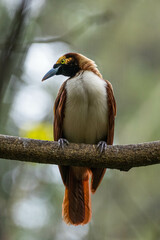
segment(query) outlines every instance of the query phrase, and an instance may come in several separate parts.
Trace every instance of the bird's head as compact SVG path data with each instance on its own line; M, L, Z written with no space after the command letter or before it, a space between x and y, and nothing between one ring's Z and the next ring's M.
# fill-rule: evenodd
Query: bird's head
M46 73L42 80L43 81L55 75L62 75L72 77L80 70L78 59L76 58L76 54L72 53L70 53L65 55L64 55L59 58L55 64L54 64L52 69Z
M52 69L45 74L42 80L43 81L55 75L62 75L70 77L74 77L78 71L79 72L81 70L88 70L92 71L100 77L102 77L97 68L94 62L90 59L78 53L67 53L58 59L56 63L54 64Z

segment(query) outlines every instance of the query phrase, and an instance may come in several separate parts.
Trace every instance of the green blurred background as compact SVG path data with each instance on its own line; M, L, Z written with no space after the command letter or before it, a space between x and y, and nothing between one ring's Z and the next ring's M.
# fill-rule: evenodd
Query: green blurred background
M158 140L160 136L160 12L160 0L83 0L79 1L69 0L29 0L0 0L0 7L0 133L17 136L52 140L53 104L60 86L66 78L61 76L55 77L43 83L41 81L43 76L61 55L72 51L81 53L95 61L104 78L110 80L113 86L118 110L115 131L115 144L123 144L143 142ZM96 194L92 196L93 217L89 225L81 227L68 226L61 220L61 206L63 198L64 189L57 166L23 163L0 159L0 240L73 240L97 240L133 240L160 240L160 192L159 187L160 169L158 165L133 169L128 172L122 172L114 170L108 170Z

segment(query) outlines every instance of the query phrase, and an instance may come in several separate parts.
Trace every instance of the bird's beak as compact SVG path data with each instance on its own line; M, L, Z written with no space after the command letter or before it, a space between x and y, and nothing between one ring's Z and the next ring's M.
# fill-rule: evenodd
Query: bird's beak
M42 81L43 81L55 75L56 75L56 74L58 71L60 67L59 65L58 67L54 67L46 73L42 79Z

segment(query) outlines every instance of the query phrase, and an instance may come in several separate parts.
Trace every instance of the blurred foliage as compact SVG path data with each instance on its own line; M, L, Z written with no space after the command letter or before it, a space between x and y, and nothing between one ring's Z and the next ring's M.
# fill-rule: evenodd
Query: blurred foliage
M160 32L159 28L160 16L159 12L160 6L160 0L120 0L88 0L76 1L70 0L64 1L40 0L24 1L16 0L12 1L2 0L0 4L0 77L0 87L1 91L0 100L0 133L42 139L52 140L53 105L59 88L65 78L61 77L56 77L41 84L41 79L59 57L66 52L73 51L79 52L95 60L104 78L110 80L113 86L116 98L118 111L116 120L115 139L115 144L125 144L158 140L160 136L160 84L159 80L160 72L159 64L160 60ZM1 159L0 164L0 240L18 240L85 239L94 240L98 239L129 240L160 240L160 217L159 166L145 167L134 169L126 173L118 171L108 170L101 185L92 199L93 215L91 223L86 226L75 227L65 225L61 218L61 206L63 198L64 188L58 170L56 166L21 163L14 161L5 161ZM50 36L55 37L53 42L46 41ZM38 43L38 39L42 39L44 43Z

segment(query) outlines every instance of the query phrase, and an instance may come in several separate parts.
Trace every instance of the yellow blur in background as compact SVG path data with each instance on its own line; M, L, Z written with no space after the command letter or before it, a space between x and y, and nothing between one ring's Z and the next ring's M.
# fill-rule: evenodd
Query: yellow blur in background
M20 130L19 135L22 137L36 139L52 141L54 140L53 137L53 125L49 123L45 122L43 122L33 126L31 124L29 127L28 123L26 127L24 124Z

